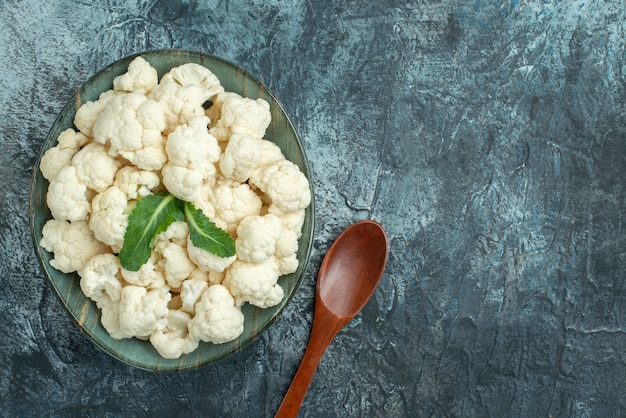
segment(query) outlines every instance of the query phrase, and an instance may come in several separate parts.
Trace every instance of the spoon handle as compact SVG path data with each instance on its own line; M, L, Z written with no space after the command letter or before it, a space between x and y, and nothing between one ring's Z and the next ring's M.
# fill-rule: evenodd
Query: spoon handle
M325 315L319 315L315 319L308 344L299 367L289 388L274 418L288 418L296 417L321 359L326 349L336 335L350 318L346 318L338 323L329 323Z
M274 418L279 418L296 417L300 407L304 399L316 370L325 350L318 347L309 346L305 352L303 358L291 384Z

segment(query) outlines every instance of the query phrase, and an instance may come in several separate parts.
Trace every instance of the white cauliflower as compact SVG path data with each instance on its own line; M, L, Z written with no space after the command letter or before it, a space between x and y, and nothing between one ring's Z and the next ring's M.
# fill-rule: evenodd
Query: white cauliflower
M163 183L170 193L182 200L190 202L199 200L202 187L207 182L213 183L216 170L214 163L219 160L221 151L216 139L207 132L209 120L207 116L199 116L191 119L187 125L179 125L168 137L166 143L166 149L168 161L162 168Z
M170 243L165 246L161 246L159 249L163 257L163 268L165 272L166 282L174 288L179 288L184 280L185 280L196 266L189 259L185 248L175 243Z
M237 228L236 251L238 259L254 263L260 263L264 262L274 255L277 242L281 236L282 228L282 223L279 217L272 214L268 214L264 216L252 215L245 218L239 223Z
M68 222L63 220L51 219L44 224L42 231L42 238L39 244L47 251L53 253L54 257L50 262L51 266L64 273L70 273L76 271L81 270L92 257L98 254L109 252L109 249L101 242L97 240L88 225L85 221Z
M176 130L168 136L168 141L166 147L167 153L170 160L177 165L188 166L194 169L201 170L205 169L206 162L203 159L209 159L211 164L219 160L221 150L216 139L208 133L208 128L209 118L205 116L193 117L188 123L178 126Z
M268 102L260 98L256 100L240 96L239 94L232 92L225 92L217 95L213 104L206 112L213 122L209 132L220 141L228 141L233 134L243 134L259 140L263 138L265 132L271 121L270 106Z
M280 217L284 228L292 231L296 233L299 240L302 234L302 230L306 214L305 209L301 209L293 211L285 212L281 210L275 205L273 204L268 207L268 213L274 214L279 217Z
M284 292L281 286L277 283L279 276L278 267L274 259L271 258L262 263L252 263L240 260L235 261L226 272L225 278L222 283L230 292L235 299L238 306L246 302L258 307L263 308L271 307L277 305L284 298Z
M120 329L119 304L122 288L122 284L119 278L120 265L119 260L114 254L108 253L93 256L78 273L80 277L80 287L85 296L93 300L101 311L101 323L112 338L117 339L125 338Z
M43 177L50 181L54 179L62 168L71 164L72 157L90 140L84 134L75 131L71 127L61 132L57 139L57 145L47 150L42 157L40 163L40 169Z
M311 194L308 180L296 164L288 160L282 160L277 163L265 166L259 170L255 170L249 180L251 186L259 189L269 198L272 204L277 206L281 211L286 212L294 211L306 208L311 203Z
M297 257L298 245L298 233L284 227L281 232L280 237L276 244L274 256L277 263L279 274L284 275L292 273L296 271L299 264L299 261Z
M206 217L212 220L216 217L215 209L210 201L210 196L212 192L214 185L206 182L200 187L199 194L199 198L191 202L195 208L201 210Z
M119 95L126 94L112 89L100 94L98 99L94 101L89 101L83 104L77 109L74 120L74 124L79 131L88 137L93 137L93 127L97 118L104 108L107 102L112 98Z
M133 59L129 65L127 72L114 78L113 83L113 87L115 91L135 92L147 95L158 83L158 77L156 69L151 66L145 59L139 56Z
M268 166L266 165L274 164L285 159L286 159L279 146L272 142L265 139L261 140L261 142L263 151L261 160L257 166L258 168Z
M202 65L194 63L187 63L170 69L161 79L161 83L173 82L181 87L192 86L196 86L200 88L202 93L202 104L218 93L224 92L224 88L222 87L218 78L207 68Z
M298 166L287 160L278 145L263 138L271 121L271 105L263 99L252 99L224 90L215 74L200 64L191 63L172 68L158 81L157 71L141 56L130 62L127 72L113 79L113 88L79 107L73 120L77 130L68 129L60 134L56 145L43 155L40 164L41 173L49 182L47 201L53 219L44 224L40 246L52 253L51 266L64 273L79 272L81 291L101 309L101 323L113 339L134 338L149 341L163 358L174 359L196 350L201 341L219 344L237 339L243 333L244 317L240 307L246 303L261 308L276 306L284 299L284 292L278 281L280 276L295 272L298 266L297 252L305 217L305 209L311 202L309 182ZM193 244L186 221L174 222L151 241L151 257L136 271L124 270L116 253L122 249L130 213L140 199L164 189L178 199L190 202L220 228L228 232L235 240L236 255L223 258Z
M188 332L188 324L191 319L189 313L183 311L170 309L167 318L167 323L164 329L154 331L150 336L150 342L162 357L168 359L176 359L185 354L192 352L198 348L199 340L189 337Z
M134 166L126 166L117 171L113 185L119 188L126 196L128 200L133 200L150 195L160 184L160 179L158 174L154 172L142 170Z
M46 199L48 208L55 219L73 221L83 221L87 220L91 209L90 201L93 195L84 184L80 183L76 174L76 168L71 166L65 166L49 184Z
M188 258L187 247L188 227L185 221L178 221L172 223L167 230L156 236L154 249L160 253L162 258L159 264L160 268L164 271L167 284L174 289L178 289L185 280L197 266Z
M112 247L115 252L119 252L123 245L125 232L128 225L128 216L126 209L128 204L126 195L116 186L112 186L98 194L93 198L92 203L91 215L89 219L89 226L94 233L97 239Z
M165 140L161 132L165 127L164 111L160 104L139 93L128 93L111 98L97 118L93 127L94 140L99 143L109 145L109 154L114 157L120 155L142 170L159 170L167 159L164 148Z
M119 302L120 328L121 333L126 337L133 337L144 338L148 337L155 331L164 329L167 323L167 319L169 312L168 304L171 297L168 286L149 290L141 286L127 285L122 288Z
M190 237L189 236L187 246L188 256L200 270L206 272L210 271L218 273L222 272L236 260L236 255L229 257L221 257L194 245Z
M164 231L157 235L155 239L155 248L159 249L163 245L167 245L169 241L185 248L189 231L187 223L183 221L175 221Z
M220 272L210 271L204 271L199 268L195 269L190 275L188 279L194 279L206 281L209 285L216 284L220 284L223 280L225 273L224 271Z
M102 144L91 142L85 146L73 156L70 164L76 168L76 174L78 181L97 192L102 192L112 185L117 171L121 164L108 154L108 152Z
M250 176L257 165L261 162L263 155L263 146L260 140L240 134L236 134L231 136L227 146L221 157L219 164L220 170L225 177L241 182L245 182Z
M276 244L275 257L280 275L284 275L292 273L296 271L299 264L297 253L299 245L299 240L302 235L302 229L305 218L305 209L301 209L288 212L281 211L276 205L273 204L268 207L268 214L273 214L279 217L283 226L280 238Z
M260 198L250 187L247 183L229 182L218 183L211 193L209 200L216 212L216 218L226 223L226 231L232 234L236 233L236 228L239 222L247 216L259 214L262 206L262 202Z
M224 286L217 284L209 287L202 295L201 299L197 303L195 316L190 320L188 325L189 335L192 339L196 339L217 344L225 343L234 340L243 333L244 317L240 309L236 306L233 297Z
M199 210L216 225L220 229L226 230L228 226L227 223L218 218L215 208L211 202L211 196L215 187L217 183L217 179L220 175L216 175L216 183L205 182L200 189L200 198L191 202L195 208Z
M164 185L171 194L184 201L196 201L200 199L200 189L202 185L207 179L201 172L184 167L172 164L165 164L162 171Z
M133 271L122 268L121 273L126 282L131 284L148 288L157 288L165 286L165 273L161 268L159 264L161 257L157 252L153 251L147 262L142 265L138 271Z
M176 127L187 123L194 117L205 115L205 111L203 105L206 100L204 89L197 85L190 85L180 86L177 82L171 81L161 81L152 91L148 97L152 100L160 103L164 111L165 127L163 131L167 134L174 131Z
M195 312L195 305L209 285L207 281L200 279L187 279L182 283L180 292L181 304L181 310L192 314Z

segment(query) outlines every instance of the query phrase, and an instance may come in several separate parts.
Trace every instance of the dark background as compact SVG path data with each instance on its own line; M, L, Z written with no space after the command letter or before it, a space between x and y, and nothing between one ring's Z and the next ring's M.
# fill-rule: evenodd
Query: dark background
M311 326L315 279L320 260L334 238L352 222L370 217L384 224L392 246L387 271L371 303L337 337L323 358L300 413L302 417L619 417L626 416L626 188L625 1L485 1L205 1L4 1L0 1L0 226L0 416L18 416L211 416L270 417L277 409L304 352ZM73 92L95 72L127 54L161 48L183 48L214 54L235 62L261 79L280 98L300 133L310 161L317 208L314 253L305 278L288 309L268 331L242 351L218 363L193 372L162 375L125 366L95 347L75 326L45 282L35 258L28 226L28 198L32 169L48 129Z

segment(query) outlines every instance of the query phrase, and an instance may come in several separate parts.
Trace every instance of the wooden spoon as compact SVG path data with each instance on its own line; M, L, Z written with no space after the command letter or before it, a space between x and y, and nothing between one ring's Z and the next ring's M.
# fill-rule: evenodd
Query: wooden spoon
M383 274L388 256L388 245L386 235L381 225L374 221L366 220L355 223L347 228L331 246L320 267L318 275L313 325L308 345L298 370L285 396L275 417L296 417L318 365L326 349L336 335L366 304L375 290Z

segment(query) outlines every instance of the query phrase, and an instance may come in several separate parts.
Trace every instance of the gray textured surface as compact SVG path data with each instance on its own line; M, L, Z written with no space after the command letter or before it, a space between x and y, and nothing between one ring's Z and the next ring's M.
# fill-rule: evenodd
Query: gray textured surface
M454 1L420 2L233 1L71 1L0 1L0 106L4 111L0 130L0 278L0 416L273 416L305 349L311 325L315 275L325 249L343 228L357 219L372 218L384 223L391 241L390 262L379 289L364 311L334 341L318 370L299 416L490 417L615 417L626 416L626 188L622 172L626 168L625 1ZM317 199L317 234L312 265L290 308L268 332L241 352L217 364L187 374L155 374L134 369L109 358L81 335L46 285L36 263L28 229L27 204L31 170L46 132L68 98L93 72L129 53L173 47L213 53L238 63L262 79L282 101L302 136L311 163Z

